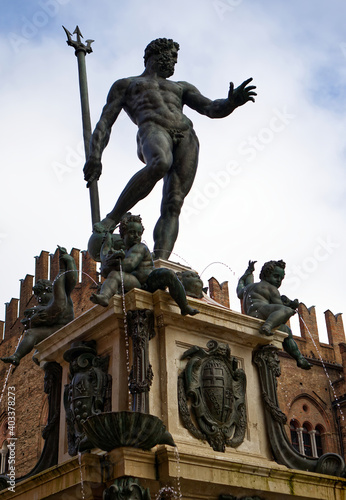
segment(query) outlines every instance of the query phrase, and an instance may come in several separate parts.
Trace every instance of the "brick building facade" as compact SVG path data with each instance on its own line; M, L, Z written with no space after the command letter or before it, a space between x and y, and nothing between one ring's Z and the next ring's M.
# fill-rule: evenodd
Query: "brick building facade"
M325 314L329 344L319 342L315 310L300 303L299 309L301 337L295 337L301 351L313 365L309 372L297 368L294 360L283 351L279 353L281 366L281 375L278 379L278 395L280 406L287 416L287 433L297 450L309 456L318 456L326 452L340 453L345 459L346 441L346 347L344 330L341 314L335 315L328 310ZM16 463L17 477L23 476L33 469L40 456L44 442L41 433L47 421L48 411L47 396L44 392L44 373L27 355L21 362L20 367L14 370L4 363L0 363L0 386L3 391L0 397L0 473L4 473L6 469L7 441L9 434L7 413L9 388L15 387L15 402L16 421L15 434L18 438L16 450ZM7 356L13 353L23 332L23 326L20 321L26 308L36 305L32 292L32 286L40 279L54 279L59 272L58 249L53 255L43 250L36 259L35 276L27 275L21 282L19 299L12 299L6 306L5 322L0 322L0 329L3 333L0 348L0 357ZM73 248L72 253L81 279L71 294L76 318L94 306L88 298L96 290L99 279L95 263L88 254ZM209 291L211 299L229 308L228 282L220 283L212 277L209 281Z
M23 358L18 368L14 369L10 365L0 362L0 384L2 393L0 397L0 454L5 457L7 452L7 439L9 435L7 412L9 387L15 387L15 436L19 438L16 447L16 463L17 477L27 474L34 467L40 456L44 442L41 433L47 422L48 412L47 396L44 392L44 372L32 360L32 355L30 354ZM5 321L0 322L0 331L2 340L0 346L0 357L9 356L13 353L23 332L23 326L20 321L23 316L24 310L37 305L32 292L33 285L40 279L49 279L53 281L59 271L59 251L57 250L54 255L44 251L35 259L35 276L27 275L21 282L19 299L12 298L6 305ZM98 277L95 263L89 256L87 252L82 252L73 248L71 253L75 260L80 277L79 282L71 294L74 305L75 318L92 307L89 297L97 288ZM0 472L4 473L6 465L4 458L0 463ZM3 386L7 378L7 386Z

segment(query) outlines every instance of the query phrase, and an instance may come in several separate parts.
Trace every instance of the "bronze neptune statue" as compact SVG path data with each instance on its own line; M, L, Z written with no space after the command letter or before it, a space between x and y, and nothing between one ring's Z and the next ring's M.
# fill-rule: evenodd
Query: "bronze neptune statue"
M185 105L210 118L222 118L227 116L250 100L254 102L255 86L248 86L252 79L245 80L237 89L231 82L227 98L213 101L201 94L196 87L185 81L175 82L167 79L174 73L179 45L171 39L161 38L151 42L146 48L144 56L145 70L141 75L124 78L115 82L111 88L100 118L92 135L88 159L84 167L85 178L88 188L93 181L99 179L102 170L101 157L104 149L108 143L112 127L122 108L138 127L137 140L138 157L146 166L137 172L130 180L120 195L114 207L107 217L93 226L94 233L112 232L126 212L149 194L160 179L164 179L161 214L154 230L154 253L156 258L168 259L178 235L179 215L185 198L192 186L197 169L199 145L192 123L182 112Z

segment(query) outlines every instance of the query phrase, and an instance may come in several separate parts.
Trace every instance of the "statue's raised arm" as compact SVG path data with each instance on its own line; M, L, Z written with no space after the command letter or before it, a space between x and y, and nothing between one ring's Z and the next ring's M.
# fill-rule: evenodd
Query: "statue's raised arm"
M239 278L236 293L237 291L237 296L239 299L243 299L243 295L245 287L250 284L254 283L254 278L253 274L255 269L255 263L258 261L253 261L249 260L248 267L243 275Z
M234 85L231 81L229 88L228 97L224 99L211 100L201 94L197 88L186 82L182 82L184 87L183 102L185 104L198 112L211 118L222 118L227 116L233 112L238 107L243 105L249 101L254 102L254 98L257 94L254 92L255 86L247 86L254 79L250 78L243 82L240 86L234 89Z

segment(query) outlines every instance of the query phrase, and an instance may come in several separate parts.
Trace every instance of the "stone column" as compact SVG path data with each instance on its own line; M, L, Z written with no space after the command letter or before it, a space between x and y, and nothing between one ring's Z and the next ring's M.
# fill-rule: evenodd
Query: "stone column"
M136 412L149 413L149 392L153 376L152 368L149 362L149 341L155 336L154 323L154 316L152 311L147 309L139 309L132 311L128 311L127 318L129 329L129 335L132 339L133 351L133 362L129 378L129 388L133 398L133 405L132 410Z

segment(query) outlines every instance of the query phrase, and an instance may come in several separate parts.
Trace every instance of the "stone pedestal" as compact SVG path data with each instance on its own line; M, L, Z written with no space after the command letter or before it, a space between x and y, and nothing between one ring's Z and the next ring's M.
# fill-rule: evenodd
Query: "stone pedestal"
M286 334L276 331L273 337L266 337L258 333L260 321L222 307L206 297L202 299L189 299L189 303L201 312L195 316L181 316L180 311L167 292L158 291L153 294L135 289L125 295L125 310L132 311L146 309L153 312L156 335L149 341L148 361L152 367L153 377L147 405L149 413L160 418L172 436L176 446L158 445L148 451L132 448L117 448L107 453L96 448L82 455L80 472L78 457L68 456L67 435L64 405L61 405L58 465L18 484L14 493L5 490L0 493L0 498L22 499L35 498L60 499L81 498L81 471L82 471L85 500L102 498L102 491L118 478L128 475L138 479L143 488L149 488L153 500L162 488L181 489L182 499L217 500L223 495L236 498L257 496L266 500L297 498L301 499L344 499L346 485L343 479L290 469L273 461L265 420L265 412L257 367L252 362L253 352L259 346L269 344L280 347ZM236 358L239 368L245 371L247 383L245 398L247 419L244 440L238 447L226 446L225 452L215 451L208 442L195 438L183 424L178 409L178 378L189 361L181 358L193 345L205 350L209 340L229 345L232 357ZM116 295L107 308L94 307L38 345L37 359L42 366L49 361L55 361L62 366L62 385L68 384L69 365L62 357L74 341L96 341L98 356L109 356L108 373L112 376L111 408L114 413L129 409L128 373L125 336L127 326L124 322L122 297ZM132 365L132 353L130 345L128 365Z

